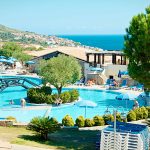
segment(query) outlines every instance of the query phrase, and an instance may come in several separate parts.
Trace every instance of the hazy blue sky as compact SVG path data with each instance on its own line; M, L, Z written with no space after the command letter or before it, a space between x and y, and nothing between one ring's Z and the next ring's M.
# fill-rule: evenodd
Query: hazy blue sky
M121 34L125 33L125 28L128 27L130 21L133 15L136 15L137 13L144 12L146 7L150 4L150 0L0 0L0 24L6 25L10 27L17 28L23 30L32 31L44 34Z

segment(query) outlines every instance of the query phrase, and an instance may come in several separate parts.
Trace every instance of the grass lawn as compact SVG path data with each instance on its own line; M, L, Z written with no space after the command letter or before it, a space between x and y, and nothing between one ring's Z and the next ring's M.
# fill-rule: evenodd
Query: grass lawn
M94 150L95 148L95 143L97 140L97 135L98 131L79 131L76 129L61 129L61 130L54 133L49 136L50 138L51 139L47 141L43 141L33 134L34 133L30 131L25 129L26 128L7 127L0 127L0 139L3 140L16 144L26 145L38 147L56 149L65 150L69 149L70 150L85 150L83 149Z

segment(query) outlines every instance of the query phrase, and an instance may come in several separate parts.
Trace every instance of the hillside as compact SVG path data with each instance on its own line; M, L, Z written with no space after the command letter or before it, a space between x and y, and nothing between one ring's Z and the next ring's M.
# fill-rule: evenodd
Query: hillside
M22 44L35 44L39 45L43 47L47 47L51 46L49 47L62 46L74 46L72 47L80 45L80 43L72 41L72 40L65 39L63 38L59 38L55 36L48 36L35 33L34 32L22 31L16 29L10 28L0 24L0 42L18 42Z

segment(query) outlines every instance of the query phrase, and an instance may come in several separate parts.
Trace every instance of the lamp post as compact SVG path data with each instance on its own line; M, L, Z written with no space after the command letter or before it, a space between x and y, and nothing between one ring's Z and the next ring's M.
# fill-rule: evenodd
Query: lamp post
M121 106L116 107L118 108L114 108L114 106L110 105L111 106L108 106L105 112L111 114L111 111L110 113L109 108L112 107L113 109L114 121L114 147L115 149L116 137L116 116L119 108L122 108L123 112L120 114L124 117L123 115L126 114L124 112L124 108Z

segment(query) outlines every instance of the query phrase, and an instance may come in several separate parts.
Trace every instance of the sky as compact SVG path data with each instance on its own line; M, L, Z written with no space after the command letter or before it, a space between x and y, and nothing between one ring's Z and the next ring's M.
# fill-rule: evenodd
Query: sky
M26 31L30 31L35 32L42 34L53 35L70 35L74 34L78 35L99 34L125 34L125 28L129 27L129 23L134 15L139 14L137 13L145 12L145 8L150 4L150 0L0 0L0 24L6 25L6 26Z

